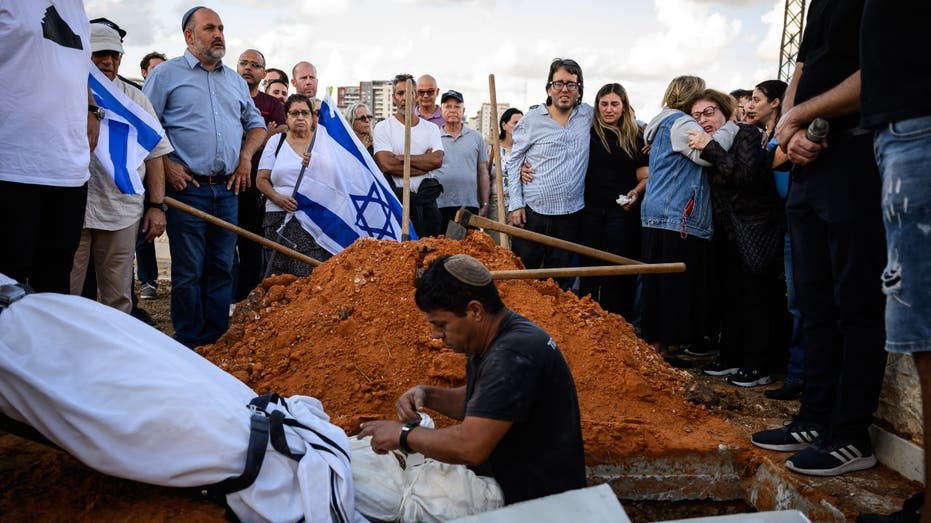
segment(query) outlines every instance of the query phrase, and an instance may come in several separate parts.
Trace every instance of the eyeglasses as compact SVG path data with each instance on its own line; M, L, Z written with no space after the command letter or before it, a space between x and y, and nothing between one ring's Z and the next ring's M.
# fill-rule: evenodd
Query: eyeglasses
M294 110L286 113L293 118L304 117L309 117L312 113L315 117L319 115L319 110L312 110L314 111L306 110Z
M434 96L436 92L436 90L432 89L429 89L425 90L418 90L416 91L417 95L422 97L425 96Z
M564 87L568 89L568 91L573 92L577 91L582 87L581 83L574 82L552 81L553 82L548 82L547 87L549 88L553 88L558 91L561 91Z
M362 115L364 116L360 116L356 117L356 120L367 122L371 121L375 118L371 115Z
M253 68L262 68L266 67L264 65L254 61L244 60L238 60L238 65L243 66L249 65Z
M703 110L704 111L691 113L691 115L695 120L699 120L703 115L710 118L715 114L719 107L711 105Z

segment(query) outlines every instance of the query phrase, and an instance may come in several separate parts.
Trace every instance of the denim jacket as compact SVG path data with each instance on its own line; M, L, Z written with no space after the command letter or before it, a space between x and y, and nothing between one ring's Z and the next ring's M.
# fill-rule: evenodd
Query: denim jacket
M688 148L688 131L704 132L696 121L681 111L665 109L647 126L647 141L652 144L649 155L649 175L641 208L641 222L643 227L674 231L704 239L711 239L713 232L712 212L709 182L703 168L710 164L700 159L700 151L693 151ZM728 123L714 134L714 138L725 150L729 149L737 130L736 124Z

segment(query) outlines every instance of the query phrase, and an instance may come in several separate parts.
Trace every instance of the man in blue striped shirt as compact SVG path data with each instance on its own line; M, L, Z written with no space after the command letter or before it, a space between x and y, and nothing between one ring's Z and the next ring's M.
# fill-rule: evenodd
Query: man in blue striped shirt
M584 184L589 155L589 138L594 108L581 102L583 91L583 77L581 68L574 60L557 58L551 63L546 89L548 96L545 104L529 110L514 129L514 144L506 168L510 195L509 220L512 224L532 231L570 241L577 241L579 214L584 205ZM528 269L544 267L568 267L571 261L571 253L514 237L513 249ZM520 171L525 162L533 169L532 181L521 182Z
M210 9L200 6L188 10L181 22L188 48L184 54L162 64L148 75L144 88L175 150L165 157L166 191L169 196L233 224L237 223L238 192L250 186L251 157L267 136L264 120L252 100L245 80L235 70L222 64L225 49L224 28L218 14ZM232 266L236 240L235 234L171 207L167 213L167 230L170 242L172 291L171 296L171 317L176 340L190 347L215 342L228 328L229 308L232 298Z

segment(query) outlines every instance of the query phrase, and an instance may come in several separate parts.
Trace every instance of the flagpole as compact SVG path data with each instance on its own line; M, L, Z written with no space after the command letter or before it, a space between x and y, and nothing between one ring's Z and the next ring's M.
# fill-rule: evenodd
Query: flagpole
M298 193L309 162L305 165L302 161L302 165L299 174L291 195L291 199L295 199ZM288 212L286 215L281 227L277 232L276 242L282 245L282 241L286 239L283 234L284 226L288 223L288 218L292 213ZM269 277L278 251L273 250L266 267L263 279ZM311 154L314 146L317 135L317 129L315 125L312 136L307 149L307 154ZM312 106L313 104L311 101L311 111L315 110ZM311 116L313 122L313 113Z
M502 224L506 224L506 211L504 205L504 192L503 169L501 162L498 126L498 117L495 80L494 74L489 74L489 89L490 93L492 125L494 126L492 133L493 147L493 157L495 166L497 199L496 203L498 222ZM499 231L500 245L506 248L510 248L509 236Z
M409 224L410 218L410 183L411 161L410 147L411 145L411 127L413 96L413 83L411 79L406 79L405 84L406 89L405 96L405 134L403 167L402 218L402 241L406 241L410 240Z

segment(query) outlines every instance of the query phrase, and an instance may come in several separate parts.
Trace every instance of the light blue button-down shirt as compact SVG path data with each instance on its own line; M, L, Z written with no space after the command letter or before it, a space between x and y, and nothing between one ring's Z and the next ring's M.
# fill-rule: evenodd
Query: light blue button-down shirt
M182 56L171 59L155 68L146 79L143 90L151 102L175 150L168 157L186 166L191 172L202 175L229 175L237 168L244 132L258 127L265 128L264 120L252 100L247 85L237 72L221 63L209 73L187 49Z
M513 133L514 145L506 166L507 179L509 191L509 212L529 205L535 212L546 215L565 215L581 210L584 206L584 194L585 178L589 156L590 129L592 125L593 107L584 103L573 109L565 128L552 119L544 104L530 111L518 122ZM534 169L533 180L527 184L520 181L520 167L526 161Z

